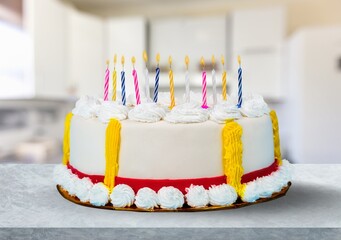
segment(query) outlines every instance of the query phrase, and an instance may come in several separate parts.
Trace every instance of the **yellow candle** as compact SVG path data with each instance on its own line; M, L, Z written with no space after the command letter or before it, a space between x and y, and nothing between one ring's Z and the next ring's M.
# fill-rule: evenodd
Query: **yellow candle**
M170 87L170 92L171 104L169 108L172 109L175 105L174 88L173 72L171 67L172 61L172 59L170 55L168 60L170 67L169 75Z
M227 76L226 69L225 71L224 67L225 61L224 56L221 56L221 62L223 66L223 70L224 69L222 75L222 92L223 100L226 101L227 99L227 90L226 92L227 85L226 74Z
M117 60L117 56L115 53L114 58L114 66L113 77L112 75L113 79L113 90L112 101L116 101L117 83L117 75L116 66Z

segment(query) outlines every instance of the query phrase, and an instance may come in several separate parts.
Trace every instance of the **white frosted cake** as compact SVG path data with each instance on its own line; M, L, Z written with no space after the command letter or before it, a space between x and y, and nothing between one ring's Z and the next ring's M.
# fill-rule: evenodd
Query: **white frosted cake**
M208 109L204 109L195 101L179 104L171 110L160 101L156 103L145 100L137 106L109 101L104 101L91 97L81 97L72 112L67 115L65 124L63 164L55 168L54 176L57 184L70 195L82 202L97 206L111 206L115 208L135 208L149 210L160 208L165 209L177 209L185 207L200 208L214 206L232 206L236 201L247 202L254 202L261 198L266 198L286 187L290 179L290 163L282 159L280 151L278 123L276 113L270 110L260 95L250 95L243 98L243 106L237 109L235 99L229 97L227 101L222 101ZM170 93L162 93L168 97Z

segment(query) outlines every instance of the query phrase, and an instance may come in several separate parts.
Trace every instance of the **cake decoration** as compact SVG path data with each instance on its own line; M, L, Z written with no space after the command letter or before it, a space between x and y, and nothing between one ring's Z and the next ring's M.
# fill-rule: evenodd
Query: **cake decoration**
M153 190L147 187L145 187L140 189L139 189L135 197L135 204L138 208L145 209L151 209L158 208L159 202L158 196L156 192Z
M162 187L158 192L158 196L161 208L170 209L175 209L180 208L183 206L184 202L184 197L181 191L171 186L167 186L169 187Z
M188 56L186 54L185 59L186 70L185 75L185 103L191 102L190 101L190 85L189 68L189 64L190 60Z
M221 57L221 62L223 67L222 78L222 96L224 101L228 100L227 99L227 83L226 76L227 74L225 68L225 59L223 55Z
M241 126L237 123L232 121L233 122L226 122L225 126L224 126L222 134L223 142L223 162L224 172L227 177L227 183L234 187L239 196L243 196L245 185L241 183L241 179L243 175L244 171L242 164L243 146L241 139L243 131Z
M98 120L99 120L103 123L108 123L110 120L111 119L123 120L127 118L128 116L129 109L125 106L117 102L109 101L103 101L101 105L98 114Z
M213 99L213 105L214 107L217 103L217 97L216 80L215 63L215 58L213 54L212 57L212 89L213 95L212 93Z
M224 123L228 120L238 119L242 117L241 113L235 103L232 99L233 98L229 98L228 100L223 102L216 105L215 105L210 114L210 119L218 123Z
M186 188L187 193L185 194L187 204L192 207L197 208L204 207L208 205L210 201L208 191L202 186L198 186L192 185L188 188Z
M209 203L213 206L227 206L232 204L235 202L236 202L238 196L236 190L231 186L227 184L220 184L222 185L214 186L210 187L208 191L209 199Z
M107 60L106 63L105 79L104 90L104 98L103 96L104 101L108 101L109 84L109 78L110 74L109 67L109 60Z
M206 75L205 66L205 62L203 57L201 57L200 63L202 67L202 108L206 109L208 108L207 101L207 86Z
M110 195L110 200L113 206L116 207L122 208L126 207L130 207L134 202L135 194L131 187L130 187L127 185L123 184L119 184L114 187Z
M269 114L270 110L268 106L265 102L262 96L258 94L247 94L249 95L243 97L243 105L240 109L241 112L244 116L252 118L255 117L260 117L264 115L265 114Z
M168 61L170 70L169 71L169 75L170 89L171 105L169 107L171 110L175 105L174 88L173 72L172 69L172 58L173 57L169 56Z
M162 120L166 115L166 113L164 109L153 102L149 103L143 103L135 107L134 109L130 110L128 116L130 120L139 121L137 122L153 123Z
M275 111L273 110L270 112L271 122L272 120L273 132L274 150L275 157L278 161L280 166L282 163L282 157L281 155L280 144L279 129L277 115Z
M148 56L146 51L143 51L143 59L145 63L145 70L144 74L145 78L145 95L149 103L150 100L150 96L149 81L149 73L147 63L148 65Z
M104 184L110 189L112 189L115 185L115 177L117 176L119 163L119 155L120 143L121 133L120 135L121 126L120 122L116 119L111 119L108 125L106 130L105 149L105 156L106 162L105 171Z
M125 59L123 55L121 58L122 69L121 74L121 92L122 104L125 105L126 105L126 99L125 82L125 73L124 69Z
M112 101L114 101L115 102L117 98L117 73L116 68L117 60L117 56L115 53L113 61L114 65L113 76L112 74L113 84L113 88Z
M64 126L64 130L63 147L63 156L62 163L66 166L69 160L70 154L70 130L71 120L73 115L72 113L68 113L65 118Z
M86 178L78 179L77 177L77 181L76 179L74 187L75 189L75 194L80 201L83 202L89 202L90 200L90 190L92 189L93 185L93 184L89 178L85 177Z
M102 183L96 183L98 184L94 184L89 193L89 201L92 205L97 206L104 206L108 203L109 199L109 189Z
M101 105L101 101L97 98L92 96L83 96L76 102L75 107L72 111L73 114L76 115L80 116L86 119L93 118L97 117L98 113L99 110Z
M135 68L135 64L136 60L133 56L131 62L132 60L133 68L132 75L134 79L134 84L136 99L136 105L139 105L141 103L140 98L139 88L137 72Z
M238 105L237 103L238 108L241 108L242 106L242 76L241 59L239 55L238 57L238 62L239 66L238 71Z
M170 113L166 114L165 121L172 123L197 123L207 121L209 117L209 112L205 109L204 109L197 104L193 102L188 102L190 103L186 103L179 105L175 106Z
M156 60L157 64L156 71L155 81L154 94L153 100L156 104L158 101L158 95L159 81L160 71L159 64L160 60L160 56L159 52L156 56Z

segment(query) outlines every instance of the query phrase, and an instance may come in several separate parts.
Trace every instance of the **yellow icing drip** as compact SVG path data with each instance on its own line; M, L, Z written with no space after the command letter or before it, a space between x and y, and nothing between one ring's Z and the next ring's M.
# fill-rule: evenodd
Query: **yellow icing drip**
M233 121L227 121L224 127L222 132L223 144L223 166L224 172L227 177L228 184L235 188L239 196L243 196L245 188L245 184L241 184L241 179L243 175L244 171L242 164L242 160L243 146L241 138L243 130L241 126L237 123Z
M280 142L279 131L278 120L276 112L273 109L270 113L270 115L272 123L273 131L274 149L274 153L275 157L277 160L279 165L282 165L282 159L280 147Z
M63 165L67 165L69 161L70 153L70 132L71 120L73 115L71 112L66 115L64 125L64 130L63 147L63 156L62 163Z
M104 183L108 188L109 190L113 189L115 182L115 178L118 172L118 163L120 144L120 135L121 125L118 119L111 119L107 127L106 132L105 152L106 164L105 172Z

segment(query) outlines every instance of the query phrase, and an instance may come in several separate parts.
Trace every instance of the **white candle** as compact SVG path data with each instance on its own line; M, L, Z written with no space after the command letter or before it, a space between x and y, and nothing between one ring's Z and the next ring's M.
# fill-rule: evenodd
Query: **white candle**
M212 80L213 96L213 105L216 105L217 103L217 98L216 83L216 73L214 67L215 69L215 58L213 54L212 56L212 68L213 66L212 73Z
M189 63L189 58L187 55L185 58L186 69L185 78L185 101L186 103L190 102L190 83L188 67Z
M145 62L145 75L144 73L145 77L145 93L148 103L150 99L150 95L149 80L149 73L147 65L148 59L148 57L146 51L144 51L143 54L143 58Z

